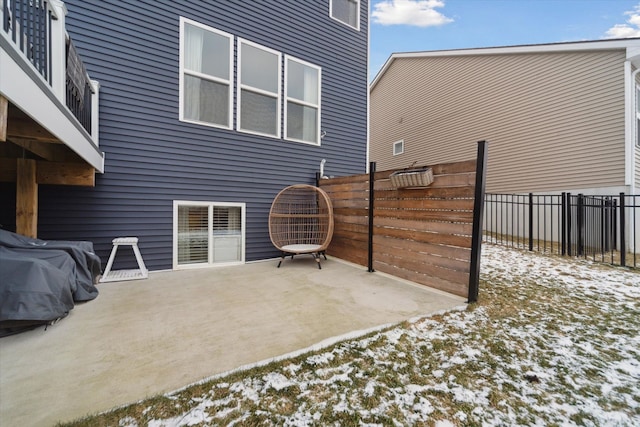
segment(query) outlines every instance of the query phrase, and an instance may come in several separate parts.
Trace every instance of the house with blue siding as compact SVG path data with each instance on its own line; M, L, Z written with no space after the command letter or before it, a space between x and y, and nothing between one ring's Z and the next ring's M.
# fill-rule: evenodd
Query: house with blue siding
M52 102L48 110L40 113L38 105L22 100L3 70L0 86L0 112L6 124L0 130L0 223L4 228L44 239L92 241L104 263L110 252L112 238L137 236L144 260L150 271L240 263L277 256L268 235L268 215L271 202L280 189L295 183L313 184L324 159L324 174L336 176L364 173L366 166L368 77L368 0L323 0L292 2L285 0L193 2L185 0L123 1L105 0L2 1L4 22L16 23L2 27L2 52L18 64L10 71L24 80L37 80L33 90ZM90 122L84 127L63 100L72 95L81 100ZM30 6L42 13L41 23L23 23ZM31 40L45 40L40 53L23 47ZM136 260L119 257L119 268L134 265ZM47 118L55 108L58 119ZM52 49L45 47L50 36Z

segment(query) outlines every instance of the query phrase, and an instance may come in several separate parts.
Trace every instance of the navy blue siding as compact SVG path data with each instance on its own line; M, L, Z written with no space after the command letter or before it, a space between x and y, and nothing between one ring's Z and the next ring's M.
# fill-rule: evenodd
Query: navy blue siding
M329 0L297 1L284 0L199 2L170 0L141 1L67 0L67 28L92 78L100 81L100 147L106 154L105 174L97 176L95 188L44 186L40 188L39 238L91 240L105 263L111 248L111 239L120 236L138 236L144 259L150 269L169 269L172 265L172 200L187 200L247 203L246 260L255 260L278 255L269 240L267 225L270 203L280 189L294 183L313 183L321 160L326 158L325 174L338 176L363 173L366 167L368 1L361 1L361 28L358 32L329 17ZM320 147L182 122L178 121L179 83L179 16L193 20L314 64L322 68L321 128L327 133ZM132 258L124 262L131 266Z

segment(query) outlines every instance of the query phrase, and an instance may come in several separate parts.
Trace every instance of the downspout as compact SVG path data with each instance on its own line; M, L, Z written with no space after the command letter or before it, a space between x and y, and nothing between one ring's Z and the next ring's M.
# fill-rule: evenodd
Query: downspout
M636 77L640 70L638 67L635 71L631 72L631 76L629 84L630 88L627 93L630 91L628 112L629 116L628 127L630 131L626 139L625 156L625 185L629 187L631 194L635 194L635 151L636 139L638 134L637 115L637 101ZM625 61L625 75L628 76L631 68L631 60Z

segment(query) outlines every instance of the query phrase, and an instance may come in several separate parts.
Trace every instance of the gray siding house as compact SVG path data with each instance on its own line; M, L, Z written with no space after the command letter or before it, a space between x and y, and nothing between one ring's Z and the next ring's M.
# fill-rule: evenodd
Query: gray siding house
M79 186L63 180L35 180L42 185L37 193L37 238L93 241L97 253L106 261L113 237L136 236L147 267L151 270L199 267L270 258L278 254L268 238L268 214L271 202L280 189L294 183L313 183L324 158L324 174L334 176L362 173L366 170L368 79L368 0L326 0L293 2L285 0L196 2L183 0L129 1L103 0L52 0L66 10L66 31L95 87L94 133L86 135L99 160L90 163L63 138L59 139L95 179ZM20 187L10 175L0 176L0 222L7 229L21 229ZM20 144L10 117L6 141L19 147L18 155L5 154L1 160L10 165L26 148ZM0 99L8 99L9 110L32 115L7 93L0 92ZM122 258L118 252L117 269L136 266L133 256ZM45 160L27 149L25 153L39 164ZM55 136L60 134L43 126Z

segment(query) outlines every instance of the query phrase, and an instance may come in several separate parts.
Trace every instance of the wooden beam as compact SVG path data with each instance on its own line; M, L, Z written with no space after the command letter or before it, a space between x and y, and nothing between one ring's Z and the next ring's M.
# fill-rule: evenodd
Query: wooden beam
M72 151L62 144L57 144L29 139L11 137L8 141L29 151L46 160L53 161L72 161L78 159L78 156L72 154Z
M7 137L8 110L8 99L0 95L0 142L6 141Z
M29 159L17 159L17 176L16 180L17 184L16 193L16 232L25 236L35 238L37 237L38 201L38 185L36 181L36 161Z
M68 185L85 186L95 186L95 169L89 165L84 163L60 162L50 162L42 161L38 162L37 179L38 184Z
M14 117L7 123L7 133L6 138L9 139L15 138L32 139L47 142L60 142L58 139L36 122L33 120Z
M95 186L95 169L88 165L79 163L36 161L36 184L66 185L91 186ZM25 159L0 158L0 182L17 182L17 162Z

